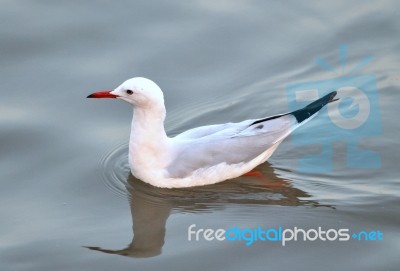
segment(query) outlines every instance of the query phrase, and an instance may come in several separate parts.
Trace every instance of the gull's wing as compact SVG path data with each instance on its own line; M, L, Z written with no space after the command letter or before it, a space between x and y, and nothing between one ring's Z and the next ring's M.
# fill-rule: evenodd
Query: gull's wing
M230 129L237 129L241 127L245 127L249 125L254 120L247 120L240 123L231 123L219 124L204 126L199 127L188 130L179 134L175 136L175 139L198 139L219 132Z
M228 129L221 130L203 137L194 139L179 139L175 141L174 154L175 158L167 169L171 177L178 178L186 177L196 170L202 168L209 168L221 163L232 164L246 163L251 161L274 145L280 143L292 130L292 125L296 119L291 115L285 115L270 120L266 120L252 124L239 123L235 125L230 125Z
M332 92L307 106L299 110L289 113L274 116L263 119L255 120L250 120L238 123L231 123L219 125L206 126L190 130L172 139L174 146L173 160L167 168L171 177L176 178L182 178L187 176L197 169L206 168L210 168L221 163L232 164L247 163L254 159L270 148L275 147L296 128L315 115L323 106L332 101L337 92Z
M175 136L175 139L198 139L204 137L209 136L216 133L236 133L240 132L253 125L278 118L285 115L288 115L289 113L276 115L261 119L253 119L247 120L237 123L228 123L211 125L198 127L188 130L179 134Z

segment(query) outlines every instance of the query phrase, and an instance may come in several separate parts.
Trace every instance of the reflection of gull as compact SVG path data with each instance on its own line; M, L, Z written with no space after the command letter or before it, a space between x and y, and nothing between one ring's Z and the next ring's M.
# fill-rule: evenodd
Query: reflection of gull
M165 187L170 188L198 186L216 183L243 175L268 159L279 145L292 131L312 118L320 109L333 100L337 92L331 93L296 111L260 119L251 119L236 123L229 123L199 127L184 132L172 138L167 137L164 127L164 121L166 113L162 90L153 82L144 78L133 78L126 81L114 90L93 93L87 98L117 98L129 102L134 108L134 113L129 148L129 154L130 166L132 174L143 181L158 187Z
M159 204L147 199L145 194L136 191L135 187L144 183L138 180L131 182L134 177L130 174L128 182L133 183L133 187L128 189L130 196L130 204L133 224L132 228L134 234L133 239L129 246L124 249L118 250L111 250L98 247L87 247L87 248L111 254L116 254L124 256L137 257L152 257L161 254L161 249L164 244L165 230L165 225L171 211L171 207L167 202L164 204Z
M281 178L274 174L273 169L267 162L257 168L262 172L264 177L258 178L240 177L227 182L207 186L179 189L170 189L154 188L130 175L126 187L129 194L133 226L133 239L129 246L121 250L113 250L96 247L88 247L89 249L111 254L134 257L152 257L160 254L164 243L166 222L171 212L212 212L218 209L221 209L231 204L250 205L270 205L293 206L305 205L320 206L318 202L305 199L311 196L303 191L293 187L288 181Z

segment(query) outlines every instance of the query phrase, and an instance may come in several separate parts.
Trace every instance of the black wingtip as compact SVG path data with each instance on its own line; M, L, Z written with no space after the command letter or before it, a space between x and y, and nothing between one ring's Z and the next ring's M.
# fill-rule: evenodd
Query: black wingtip
M333 99L336 97L337 93L337 91L334 91L328 94L329 98L329 99L328 103L333 102L339 100L339 98Z
M275 119L291 114L291 115L295 116L296 119L298 123L300 123L313 115L317 112L328 103L333 102L339 100L339 98L334 99L337 94L337 91L333 91L321 98L315 101L303 108L290 113L286 113L272 116L265 118L257 120L249 125L249 127L256 124Z
M334 99L337 94L337 91L334 91L311 103L305 107L303 108L290 113L291 114L295 117L298 123L300 123L307 119L316 113L320 110L327 104L338 100L338 98Z

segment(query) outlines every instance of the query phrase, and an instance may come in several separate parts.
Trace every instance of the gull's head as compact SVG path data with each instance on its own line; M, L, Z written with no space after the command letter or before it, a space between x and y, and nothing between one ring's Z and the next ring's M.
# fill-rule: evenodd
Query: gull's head
M145 107L155 105L162 105L163 107L164 101L163 94L161 90L157 84L150 80L145 78L140 77L136 77L127 80L115 89L111 90L96 92L91 94L86 98L115 98L123 100L131 104L136 107Z

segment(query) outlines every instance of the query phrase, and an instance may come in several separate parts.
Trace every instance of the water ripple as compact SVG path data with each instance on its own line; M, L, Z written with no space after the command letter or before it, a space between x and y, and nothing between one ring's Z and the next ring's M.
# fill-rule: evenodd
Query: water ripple
M101 171L102 179L107 188L117 195L125 198L128 196L128 192L126 188L128 183L127 182L130 171L128 160L128 143L123 144L119 145L109 152L102 157L98 165L99 171Z

